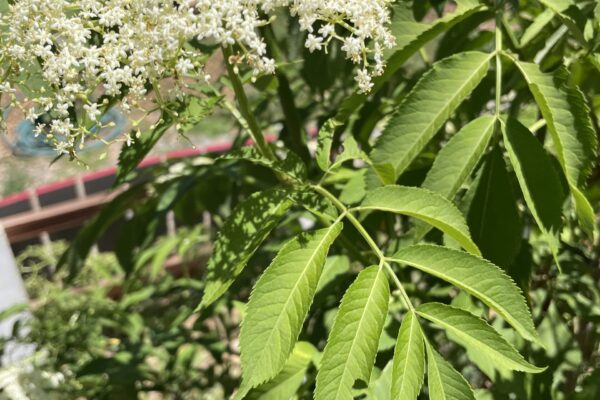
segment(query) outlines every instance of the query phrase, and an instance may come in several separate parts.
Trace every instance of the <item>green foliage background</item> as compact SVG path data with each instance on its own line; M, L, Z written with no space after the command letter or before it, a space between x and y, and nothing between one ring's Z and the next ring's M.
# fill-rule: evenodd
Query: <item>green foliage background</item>
M58 262L59 272L49 274L57 260L39 253L24 255L23 264L34 300L24 340L47 352L38 369L62 373L65 381L52 391L59 398L148 398L152 392L171 399L218 399L230 397L257 399L411 399L596 399L600 394L600 254L595 210L600 202L597 156L598 118L600 114L600 5L594 1L553 0L492 2L396 1L393 28L398 44L389 55L387 69L369 96L355 93L351 69L335 47L327 55L310 53L293 40L298 28L284 16L263 34L282 67L276 74L252 81L249 76L232 73L219 82L237 93L242 116L251 121L249 129L241 125L235 150L221 157L194 160L154 168L141 183L135 166L173 123L195 124L224 99L214 93L172 104L161 125L121 153L118 179L133 184L80 233ZM92 253L94 243L131 209L134 215L123 223L114 256L104 269ZM195 263L208 243L214 243L209 260L174 277L160 268L168 256L176 253ZM182 229L176 236L162 237L164 216L171 210ZM279 147L260 140L261 130L281 125ZM314 123L320 128L314 158L304 127ZM254 147L242 147L248 135L259 144Z

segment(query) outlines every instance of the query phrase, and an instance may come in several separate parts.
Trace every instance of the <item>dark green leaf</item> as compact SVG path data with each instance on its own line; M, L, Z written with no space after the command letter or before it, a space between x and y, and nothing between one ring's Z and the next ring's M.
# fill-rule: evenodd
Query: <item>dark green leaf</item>
M290 189L275 188L262 192L256 193L234 209L232 213L223 226L216 240L213 252L207 267L206 288L199 309L208 306L220 297L228 288L246 265L248 261L293 203L290 197Z

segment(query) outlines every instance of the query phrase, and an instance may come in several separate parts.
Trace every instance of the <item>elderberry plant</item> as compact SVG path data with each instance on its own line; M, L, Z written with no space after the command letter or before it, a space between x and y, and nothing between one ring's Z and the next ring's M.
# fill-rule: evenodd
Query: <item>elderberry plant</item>
M432 399L473 399L477 395L543 397L554 393L553 385L535 384L547 367L539 361L551 344L535 330L548 311L532 291L532 246L550 276L573 268L564 255L567 248L583 245L585 255L594 251L597 218L586 194L586 184L596 166L598 105L592 111L586 96L595 98L600 58L600 7L595 1L495 1L459 0L455 2L367 1L64 1L35 2L16 0L4 18L1 59L6 80L1 88L13 106L26 108L33 119L42 111L54 115L52 125L38 127L63 152L76 156L76 147L92 133L85 124L119 101L127 109L146 99L162 116L149 130L132 136L120 155L118 182L133 181L135 167L172 125L183 132L220 104L240 123L240 139L251 137L253 144L181 170L167 172L152 184L138 184L116 198L79 236L60 262L75 275L96 239L145 192L150 199L126 227L117 257L126 274L134 274L137 258L158 233L156 217L174 209L186 223L195 212L210 211L219 230L202 282L202 298L195 312L207 319L220 305L247 299L238 339L242 376L235 398L314 398L318 400L364 398L414 399L425 393ZM207 61L221 54L225 73L217 82L206 74ZM44 82L29 95L19 95L35 73ZM281 141L273 146L266 140L264 130L278 126ZM317 120L318 138L312 141L303 127ZM160 88L165 79L175 79L168 94ZM223 92L235 93L237 107ZM359 66L349 73L346 59ZM270 264L263 256L275 252Z

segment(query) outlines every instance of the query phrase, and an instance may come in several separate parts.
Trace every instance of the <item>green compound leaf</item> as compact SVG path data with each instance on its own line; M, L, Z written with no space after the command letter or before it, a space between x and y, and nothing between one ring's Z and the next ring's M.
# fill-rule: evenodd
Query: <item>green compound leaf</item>
M457 371L426 341L428 365L428 384L430 400L475 400L474 394L472 388L463 376Z
M438 154L422 185L423 188L439 193L448 199L452 199L466 179L473 171L485 152L494 131L496 120L494 116L482 116L470 122L451 138Z
M400 176L462 102L480 82L487 73L489 66L490 54L478 52L464 52L445 59L434 64L430 70L422 77L412 90L404 99L378 140L370 156L375 165L391 164L394 168L396 178Z
M506 122L502 122L502 131L506 148L512 165L517 177L526 202L537 224L548 240L551 249L556 258L558 251L561 224L562 206L564 195L559 177L554 168L548 155L541 144L525 126L515 119L509 118Z
M462 214L450 201L439 194L420 188L391 185L375 189L368 194L357 210L379 210L406 215L417 218L439 229L453 238L463 246L467 251L479 255L479 250L471 238L468 227Z
M207 266L206 285L202 301L198 309L203 308L211 304L221 296L226 291L246 265L248 261L293 203L289 197L292 192L288 189L276 188L254 194L234 209L232 213L223 226L216 240L213 252Z
M248 146L230 152L218 159L218 161L241 160L246 161L269 168L278 173L283 174L297 181L303 181L306 177L307 173L305 164L302 161L295 153L288 151L284 160L272 160L263 156L257 148L253 146Z
M374 79L373 94L382 88L385 82L399 71L406 61L427 43L457 24L474 14L488 9L475 0L460 0L456 2L458 7L454 12L446 15L430 24L415 21L412 10L411 5L406 2L399 2L394 8L394 13L391 30L396 39L396 46L387 53L386 68L383 75ZM366 101L368 95L356 93L344 101L336 117L340 121L346 121L352 113Z
M536 367L525 360L522 355L484 320L462 309L439 303L427 303L418 307L416 311L418 315L434 323L459 339L460 343L474 352L487 358L500 367L512 370L533 373L543 372L545 368Z
M151 129L137 136L130 145L123 144L119 156L119 158L114 186L118 186L124 183L130 179L130 175L144 158L152 149L175 122L172 116L165 114L159 122Z
M540 0L541 3L557 14L562 21L571 32L578 42L587 49L588 44L585 38L584 31L587 18L577 6L574 1L568 0Z
M322 358L321 366L317 375L315 400L352 400L355 381L360 380L368 384L375 358L380 337L387 313L390 292L388 281L383 267L371 266L361 271L357 278L344 295Z
M504 319L517 330L520 335L530 341L540 344L540 340L535 330L531 316L522 293L518 287L500 268L481 258L467 253L440 246L430 245L416 245L399 250L390 260L396 262L406 264L446 281L474 296L493 309Z
M342 224L338 222L330 227L309 233L303 233L285 244L255 285L247 307L247 314L242 324L240 336L241 361L245 387L254 387L273 378L280 372L294 347L314 296L330 246L342 230Z
M533 21L525 30L519 41L519 47L523 48L530 44L543 30L555 17L555 12L548 8L538 15L537 15Z
M581 190L596 160L598 145L589 114L589 109L581 92L577 88L569 87L566 83L565 70L560 70L554 75L543 73L537 65L519 61L510 56L525 78L546 122L556 150L556 154L566 176L575 204L576 211L581 225L588 235L592 238L595 226L595 219L593 209Z
M319 167L322 171L326 171L330 168L331 164L331 151L333 140L334 134L337 127L342 123L332 118L325 122L319 131L318 138L318 142L316 156L316 161Z
M298 390L303 382L306 372L313 358L319 352L313 345L307 342L297 342L282 371L274 378L270 381L252 390L243 398L247 400L272 400L291 399Z
M495 146L485 157L485 162L480 172L463 198L464 207L468 209L466 213L467 221L473 239L480 249L484 258L505 269L511 266L520 249L522 232L522 223L517 204L517 197L511 183L511 177L508 173L502 151L499 146Z
M399 333L397 342L394 353L392 376L391 399L404 399L411 400L416 399L421 389L423 382L425 370L424 362L425 358L424 349L424 340L420 325L414 311L408 311L403 318Z

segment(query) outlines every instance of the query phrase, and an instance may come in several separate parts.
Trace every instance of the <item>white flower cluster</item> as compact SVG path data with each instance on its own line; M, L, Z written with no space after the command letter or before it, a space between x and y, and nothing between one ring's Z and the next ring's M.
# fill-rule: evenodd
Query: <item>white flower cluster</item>
M0 76L0 93L25 110L28 119L35 121L42 114L50 113L53 122L41 124L36 131L47 136L62 153L70 152L95 130L86 128L94 125L115 99L127 110L141 100L165 78L174 78L176 94L182 95L183 77L205 77L202 70L206 55L190 44L193 40L203 43L231 46L240 49L235 62L248 64L256 74L275 72L275 61L267 56L266 45L259 33L259 27L269 24L276 10L283 7L299 19L300 27L308 33L305 45L310 51L326 49L331 40L339 40L348 58L359 65L356 78L361 91L367 92L372 88L371 77L383 73L383 49L393 46L394 41L389 29L388 0L78 0L16 0L8 13L0 17ZM16 87L31 85L32 75L41 78L34 90L28 90L30 98L21 99Z

